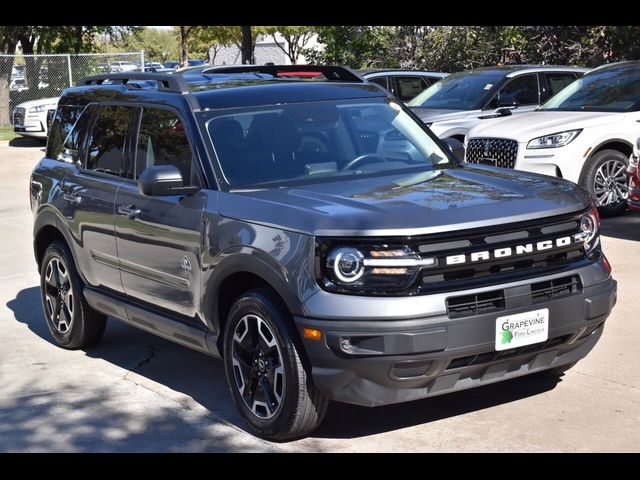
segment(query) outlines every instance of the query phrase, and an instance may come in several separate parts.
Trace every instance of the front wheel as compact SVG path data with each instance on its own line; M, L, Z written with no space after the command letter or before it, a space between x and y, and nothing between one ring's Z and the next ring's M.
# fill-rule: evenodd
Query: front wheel
M607 149L593 155L585 166L579 183L590 192L592 197L596 200L599 212L604 217L616 216L625 212L627 207L628 187L628 180L626 172L628 159L623 153L616 150Z
M232 397L238 411L258 436L272 440L288 440L304 436L317 428L326 413L328 401L315 387L301 359L301 349L294 330L290 314L275 295L266 289L258 289L245 294L232 305L225 327L224 340L224 356L226 375Z

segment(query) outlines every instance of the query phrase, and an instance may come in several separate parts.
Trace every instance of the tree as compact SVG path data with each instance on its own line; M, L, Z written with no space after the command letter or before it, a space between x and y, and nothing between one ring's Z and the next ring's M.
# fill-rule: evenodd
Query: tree
M292 64L296 64L300 56L307 47L307 44L316 33L315 28L310 26L269 26L264 29L266 34L271 35L277 47L285 53L290 60ZM284 44L278 43L276 35L278 32L285 40Z
M7 125L10 121L10 82L14 59L13 55L19 39L23 27L17 26L0 26L0 54L9 55L11 56L0 56L0 126Z
M318 42L324 44L324 51L303 49L302 53L312 62L348 66L354 68L361 68L379 66L380 59L385 58L386 46L384 42L384 35L387 27L355 26L317 26Z
M254 54L254 50L255 40L252 36L252 26L241 26L242 36L241 53L242 57L241 64L251 64L255 63Z
M129 36L122 42L121 47L124 51L137 51L144 50L145 54L145 58L163 63L171 59L175 59L179 57L179 43L174 33L168 30L163 30L152 28L144 28L139 31ZM192 50L190 43L187 49Z
M194 26L179 26L178 29L180 41L180 63L181 67L188 67L188 40L190 35L195 28Z

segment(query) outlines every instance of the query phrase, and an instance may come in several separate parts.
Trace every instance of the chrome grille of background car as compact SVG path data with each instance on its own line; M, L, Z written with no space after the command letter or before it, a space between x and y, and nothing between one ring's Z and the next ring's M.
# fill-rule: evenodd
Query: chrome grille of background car
M24 125L26 109L25 108L19 107L18 107L14 109L13 116L13 125L17 125L21 126Z
M466 159L467 163L483 164L487 165L513 169L515 165L518 149L518 143L512 140L493 138L475 138L468 141L466 149Z

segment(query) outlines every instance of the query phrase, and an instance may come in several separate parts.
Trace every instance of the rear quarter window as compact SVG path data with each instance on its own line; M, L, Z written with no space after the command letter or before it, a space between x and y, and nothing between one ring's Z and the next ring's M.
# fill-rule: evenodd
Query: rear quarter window
M84 110L85 106L58 106L52 123L49 129L46 158L57 159L62 150L65 141L72 130L76 122Z

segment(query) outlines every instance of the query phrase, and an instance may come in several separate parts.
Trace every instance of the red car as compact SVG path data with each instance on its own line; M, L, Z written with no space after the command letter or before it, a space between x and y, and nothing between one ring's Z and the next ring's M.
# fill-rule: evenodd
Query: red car
M640 138L639 138L633 150L633 152L629 160L628 168L627 172L629 176L629 195L627 201L630 209L640 211L640 164L639 160L640 156Z

